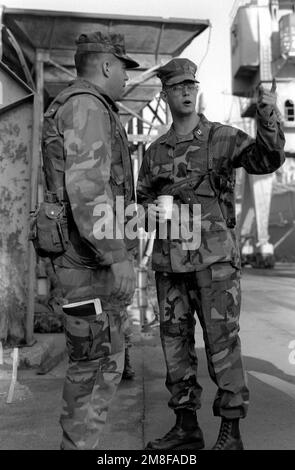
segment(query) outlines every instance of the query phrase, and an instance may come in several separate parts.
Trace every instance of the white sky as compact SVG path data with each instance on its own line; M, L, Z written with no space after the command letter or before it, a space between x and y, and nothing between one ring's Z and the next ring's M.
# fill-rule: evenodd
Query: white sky
M229 116L231 100L226 93L231 93L230 44L230 26L229 15L235 0L112 0L3 0L4 5L8 7L19 8L69 11L95 13L170 17L200 19L209 19L212 25L212 29L208 53L205 58L209 36L209 29L202 33L184 52L181 56L189 58L198 64L202 62L198 75L205 98L206 106L205 115L212 120L224 120Z

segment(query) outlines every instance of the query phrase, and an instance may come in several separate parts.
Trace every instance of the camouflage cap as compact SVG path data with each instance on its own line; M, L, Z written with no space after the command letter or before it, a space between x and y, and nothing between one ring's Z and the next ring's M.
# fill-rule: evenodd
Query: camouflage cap
M101 52L112 53L126 64L126 68L130 69L138 67L139 65L136 61L127 55L126 56L125 47L124 36L121 34L104 34L98 31L93 33L87 34L81 34L76 41L77 47L76 55L83 54L90 52Z
M163 87L177 84L187 80L199 83L195 78L195 74L197 70L197 67L191 60L183 58L176 58L171 60L166 64L158 69L157 75L162 82Z

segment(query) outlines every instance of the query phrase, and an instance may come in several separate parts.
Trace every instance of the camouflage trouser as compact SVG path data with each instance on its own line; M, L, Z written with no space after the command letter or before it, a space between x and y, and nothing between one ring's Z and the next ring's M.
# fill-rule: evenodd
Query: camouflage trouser
M240 272L227 263L219 263L199 272L187 274L156 273L156 281L160 312L160 333L167 368L166 385L172 396L168 404L173 410L181 408L199 409L201 405L200 401L202 389L197 379L197 368L198 362L195 349L194 331L196 322L194 316L195 311L202 327L209 372L212 379L218 387L213 407L214 415L231 418L240 417L246 417L249 395L242 362L240 340L238 334L239 330L240 298Z
M80 318L65 315L65 331L70 360L65 380L63 394L63 409L60 420L63 431L62 449L73 449L88 450L97 448L100 436L106 420L109 405L115 394L117 387L120 382L124 365L124 337L121 318L114 312L104 312L98 317L93 316Z
M68 352L70 361L65 380L63 392L63 408L60 420L63 433L61 448L67 450L71 449L84 450L97 449L102 430L106 421L109 405L115 394L117 387L121 380L124 364L125 349L124 344L124 332L127 313L124 305L114 299L107 301L102 299L102 314L94 315L81 316L64 314L64 327ZM79 287L85 284L91 285L90 281L93 276L90 270L62 269L57 268L57 273L64 288L64 294L71 303L72 300L68 293L74 290L74 280ZM95 292L95 284L93 283L92 287ZM71 285L66 284L71 280Z

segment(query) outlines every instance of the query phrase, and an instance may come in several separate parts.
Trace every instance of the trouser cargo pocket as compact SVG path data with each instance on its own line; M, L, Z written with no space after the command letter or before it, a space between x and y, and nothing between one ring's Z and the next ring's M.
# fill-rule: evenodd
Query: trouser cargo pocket
M67 347L69 356L72 361L79 361L92 360L119 352L123 350L123 343L124 339L121 324L120 318L113 317L110 313L104 312L97 316L84 317L82 318L65 314L64 319L64 323Z
M69 356L72 361L81 361L89 359L90 346L92 341L91 334L90 325L88 321L84 319L65 314L64 317L64 327L66 339L66 343L68 351Z

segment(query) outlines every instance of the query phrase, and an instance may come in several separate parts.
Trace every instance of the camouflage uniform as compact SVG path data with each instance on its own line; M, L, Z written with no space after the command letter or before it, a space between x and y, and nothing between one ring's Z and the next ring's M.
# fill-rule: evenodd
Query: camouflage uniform
M201 206L201 243L198 249L185 249L180 239L168 238L155 240L152 263L156 273L157 292L160 310L160 331L167 369L166 385L171 394L169 406L175 410L184 408L195 410L200 407L201 387L197 380L197 361L194 338L195 311L202 327L210 375L218 389L213 408L214 414L231 419L246 416L249 395L242 362L240 340L238 335L241 299L240 288L240 253L235 234L235 209L234 202L235 168L243 167L250 174L262 174L274 172L284 161L284 136L274 113L265 106L257 109L257 134L256 141L240 130L230 126L209 122L201 113L198 125L189 135L178 137L172 125L168 133L156 140L147 150L139 174L137 195L138 203L146 207L156 199L159 194L172 194L176 205L184 203L183 192L177 190L177 182L190 190L188 194ZM193 181L193 185L189 186L189 180Z
M109 203L115 215L114 196L122 196L126 206L134 201L133 175L126 134L117 114L118 110L114 102L98 87L80 77L59 94L45 115L43 135L43 155L45 175L50 191L59 192L64 184L70 209L68 215L70 246L66 252L54 260L54 267L63 289L63 295L69 303L100 298L102 306L102 314L98 316L90 314L83 317L65 315L65 332L70 361L65 380L63 395L64 404L60 422L63 430L62 449L97 449L101 431L106 420L107 411L121 378L124 362L124 324L126 320L126 303L118 300L110 294L113 286L112 264L129 259L128 251L134 247L125 238L99 239L95 236L95 223L99 218L95 213L95 206L101 203ZM93 43L83 45L103 52L103 40L96 49L95 40L102 38L99 32ZM53 118L58 132L52 135L50 122Z

